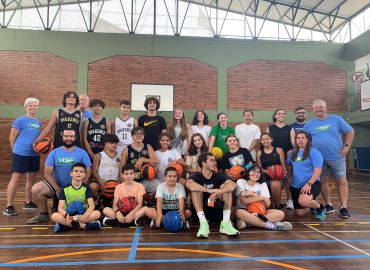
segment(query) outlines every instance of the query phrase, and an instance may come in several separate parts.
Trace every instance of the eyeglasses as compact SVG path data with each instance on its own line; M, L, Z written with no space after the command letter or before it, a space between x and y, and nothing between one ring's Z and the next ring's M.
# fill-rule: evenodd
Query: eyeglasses
M305 114L307 112L296 112L296 114Z

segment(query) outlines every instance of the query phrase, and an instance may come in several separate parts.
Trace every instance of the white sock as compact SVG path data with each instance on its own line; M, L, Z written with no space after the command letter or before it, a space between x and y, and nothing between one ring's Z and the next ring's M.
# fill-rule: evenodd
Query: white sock
M205 216L204 211L200 211L196 213L198 214L197 215L199 219L199 221L206 221L206 217Z
M230 221L231 210L223 210L223 221L227 222Z

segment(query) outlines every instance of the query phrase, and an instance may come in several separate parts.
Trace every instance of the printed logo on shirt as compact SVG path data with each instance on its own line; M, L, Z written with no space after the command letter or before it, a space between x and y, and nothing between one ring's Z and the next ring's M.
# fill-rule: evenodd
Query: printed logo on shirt
M33 129L39 129L40 127L40 125L36 123L29 123L28 126L28 128Z
M144 122L144 127L146 127L150 125L155 123L156 122L158 121L156 120L152 120L154 121Z
M331 130L331 126L328 124L325 125L316 127L315 130L315 131L320 132L326 132L330 130Z
M73 165L75 162L75 158L73 157L60 157L59 159L58 157L56 163L59 165Z

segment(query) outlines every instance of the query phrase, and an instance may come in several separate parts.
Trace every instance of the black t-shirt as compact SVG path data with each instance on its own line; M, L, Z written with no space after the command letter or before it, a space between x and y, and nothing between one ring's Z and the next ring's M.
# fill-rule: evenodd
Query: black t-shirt
M144 142L145 144L149 144L153 147L154 151L159 149L159 145L158 138L162 131L162 130L167 129L166 123L164 118L162 116L158 115L154 116L143 115L138 118L138 126L143 128L145 132Z
M224 182L228 179L225 175L218 173L212 173L212 175L210 179L205 178L201 172L194 174L190 176L190 180L191 179L200 185L206 188L211 189L219 189ZM209 193L203 193L203 201L206 206L206 204L210 195Z
M274 124L274 125L269 126L269 131L272 136L273 140L272 144L274 147L278 147L282 148L285 154L290 150L293 148L291 141L290 133L292 128L290 125L284 125L286 126L280 128Z
M253 158L250 153L248 149L244 148L240 148L234 153L228 152L224 154L224 155L221 161L221 169L225 170L230 168L234 166L238 166L238 165L243 167L249 163L250 162L254 162Z

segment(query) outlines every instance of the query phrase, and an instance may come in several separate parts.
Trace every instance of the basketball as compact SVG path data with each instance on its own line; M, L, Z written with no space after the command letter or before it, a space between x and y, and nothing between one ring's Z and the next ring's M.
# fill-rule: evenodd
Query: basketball
M242 173L245 171L243 167L239 166L234 166L230 168L228 173L229 173L230 176L234 179L241 179L242 177Z
M81 215L85 213L85 206L83 202L79 201L73 201L69 203L66 209L67 213L71 216L77 215Z
M261 201L257 201L259 202L254 202L247 205L247 211L251 213L255 213L259 214L264 215L267 213L267 210L264 203Z
M175 163L171 166L168 167L172 167L176 169L178 176L179 178L183 173L183 169L182 165L177 162Z
M119 184L119 182L114 180L109 180L104 183L104 191L103 196L107 198L113 198L114 196L115 187Z
M144 165L141 168L141 174L144 179L151 180L155 179L157 175L157 166L154 164L149 163Z
M223 156L223 152L221 148L217 147L213 147L211 152L213 152L211 153L215 156L216 160L220 160Z
M286 170L280 165L271 165L273 166L269 166L266 170L267 170L267 173L272 180L284 180L282 179L286 178L287 174Z
M52 140L49 138L41 138L37 140L36 140L34 144L35 145L34 148L37 153L44 154L48 154L52 149L53 151L54 146Z
M137 203L135 199L135 197L125 197L120 200L119 200L117 205L118 209L121 213L125 215L132 211L137 205Z
M166 213L163 219L163 224L165 229L170 232L176 232L180 231L183 225L183 221L178 211L171 211Z

